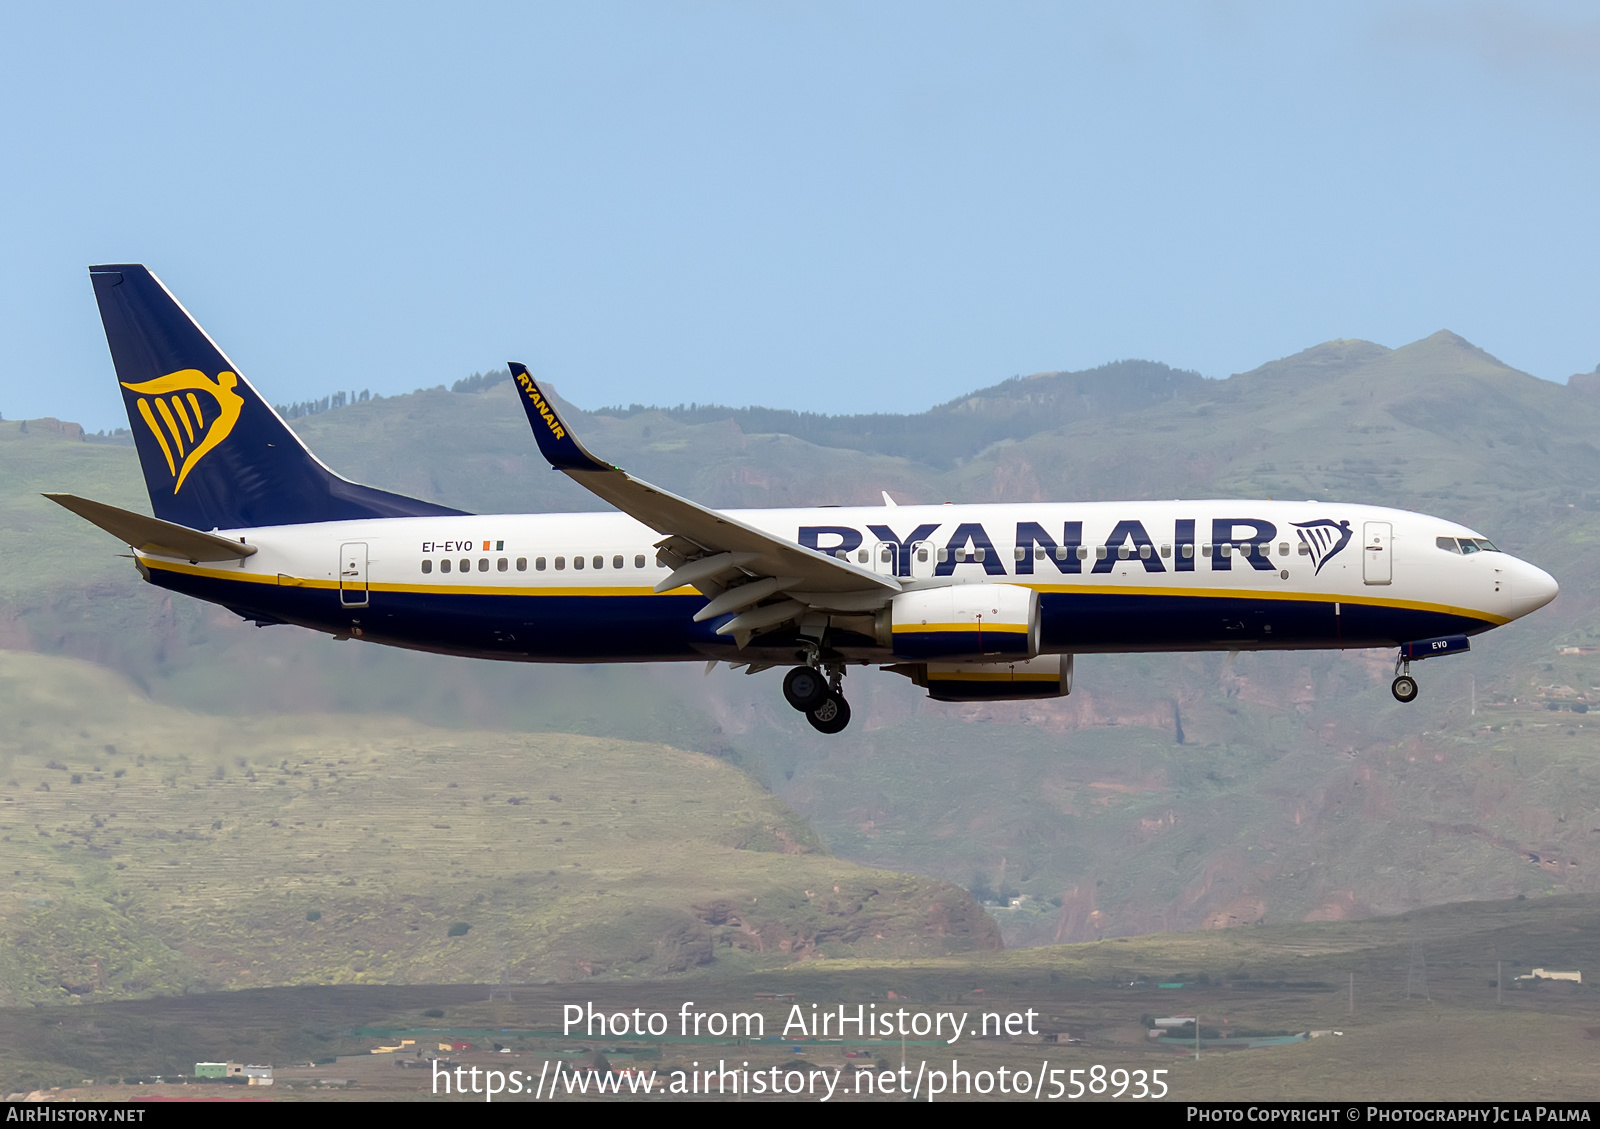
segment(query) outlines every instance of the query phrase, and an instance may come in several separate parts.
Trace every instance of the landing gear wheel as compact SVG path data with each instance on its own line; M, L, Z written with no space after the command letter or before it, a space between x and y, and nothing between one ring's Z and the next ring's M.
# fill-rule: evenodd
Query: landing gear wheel
M825 695L821 703L807 713L807 719L814 728L825 734L835 734L844 730L849 724L851 712L846 699L830 690Z
M802 712L808 712L818 707L829 692L828 682L821 671L813 667L804 666L791 669L783 679L783 692L786 699L793 708Z
M1418 686L1415 680L1408 675L1400 675L1394 679L1391 689L1395 699L1402 703L1412 702L1418 696Z

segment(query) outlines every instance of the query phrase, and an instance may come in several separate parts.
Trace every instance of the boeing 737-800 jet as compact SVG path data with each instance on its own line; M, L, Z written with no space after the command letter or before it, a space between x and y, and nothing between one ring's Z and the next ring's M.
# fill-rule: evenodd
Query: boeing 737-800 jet
M1475 531L1437 517L1365 505L1248 500L908 506L715 511L646 483L588 453L523 365L510 368L540 451L551 464L620 512L480 516L346 481L318 461L157 279L141 265L89 268L155 517L64 494L48 496L131 545L138 570L150 583L224 606L256 624L294 624L346 638L463 656L530 662L725 661L752 671L785 666L784 697L822 733L840 732L850 719L841 684L847 665L873 665L906 676L936 699L951 701L1041 698L1069 694L1076 653L1398 647L1393 696L1406 703L1418 694L1409 662L1468 650L1468 638L1536 610L1558 593L1549 574L1501 551Z

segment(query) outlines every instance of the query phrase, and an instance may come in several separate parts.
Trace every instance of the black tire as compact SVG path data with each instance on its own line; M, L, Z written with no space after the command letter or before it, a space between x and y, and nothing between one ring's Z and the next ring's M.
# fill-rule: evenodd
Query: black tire
M789 704L798 711L807 712L819 706L829 692L827 680L821 671L815 668L802 666L791 669L783 679L783 693Z
M1395 678L1391 688L1394 698L1401 703L1409 703L1415 700L1418 694L1418 687L1416 681L1408 675L1402 675Z
M820 732L826 734L836 734L844 730L849 724L851 712L847 702L843 697L830 690L815 708L807 712L807 718L811 725Z

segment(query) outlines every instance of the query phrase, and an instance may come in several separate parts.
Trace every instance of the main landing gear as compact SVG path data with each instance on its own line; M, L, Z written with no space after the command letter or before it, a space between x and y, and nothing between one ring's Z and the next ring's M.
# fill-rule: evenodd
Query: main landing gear
M825 734L835 734L844 730L850 722L850 708L842 693L843 663L829 663L825 672L821 667L811 665L795 667L786 674L783 684L784 697L792 707L806 714L807 719L814 728Z

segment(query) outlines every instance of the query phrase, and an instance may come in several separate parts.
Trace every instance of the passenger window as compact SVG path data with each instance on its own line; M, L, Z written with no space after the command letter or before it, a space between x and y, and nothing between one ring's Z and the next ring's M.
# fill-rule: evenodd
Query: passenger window
M1222 558L1226 559L1231 558L1232 553L1234 548L1232 544L1224 543L1216 547L1217 552Z
M451 570L451 561L447 559L443 559L440 563L440 571L443 573L449 573Z
M1017 561L1022 561L1026 558L1027 554L1025 547L1021 546L1017 546L1014 550L1014 559Z
M1212 557L1213 547L1211 544L1203 544L1201 548L1201 553L1203 557Z
M572 565L575 570L582 570L585 566L585 558L581 556L575 556L572 561Z
M427 574L431 573L433 568L433 562L430 560L423 560L421 563L421 569L422 573Z
M504 572L508 571L509 563L506 558L499 558L497 562L497 571Z
M1286 542L1279 543L1279 553L1280 557L1289 555L1290 551L1290 545Z
M1152 547L1149 545L1143 545L1139 547L1139 556L1142 558L1147 559L1151 557L1152 553Z
M986 549L982 548L977 548L975 552L975 559L980 563L984 561L986 557Z
M949 550L946 548L939 548L936 554L938 563L943 563L947 562L949 558Z
M527 558L519 557L516 562L516 569L520 572L526 572L528 563ZM543 568L543 562L541 558L540 563L540 567Z
M604 566L604 557L597 555L593 557L592 564L593 568L597 569L602 569Z
M634 568L641 569L645 567L646 559L643 554L637 554L634 559Z
M894 553L892 546L884 545L880 551L880 562L885 563L889 563L893 561Z
M858 563L867 563L869 559L869 554L867 549L858 549L857 556Z
M546 558L542 557L535 558L535 569L538 571L545 571L546 567Z
M490 565L488 558L480 558L478 562L478 571L483 572L489 571Z
M839 549L835 551L835 556L840 560L848 560L848 553L843 549Z
M1172 547L1167 544L1162 544L1160 551L1161 558L1171 558Z
M620 555L613 555L612 567L619 570L624 567L624 558Z
M565 557L560 556L554 557L554 566L555 570L560 571L565 569L566 563Z
M465 558L460 560L459 565L459 571L464 573L469 572L471 568L471 564L470 560Z
M1107 550L1105 546L1102 545L1095 548L1095 555L1097 560L1103 560L1107 558Z
M1125 560L1129 558L1131 554L1129 549L1126 545L1117 547L1117 555L1118 559Z
M1298 554L1304 556L1310 555L1310 548L1308 544L1304 542L1301 542L1298 547Z
M1088 547L1084 546L1079 546L1077 550L1077 556L1080 561L1088 559L1089 553Z
M1181 547L1183 552L1181 554L1184 559L1192 559L1194 555L1194 546L1191 544L1185 544Z
M925 547L917 549L917 561L920 563L927 563L929 560L929 550Z
M1056 560L1063 561L1067 559L1069 547L1057 547L1054 552L1054 556Z

